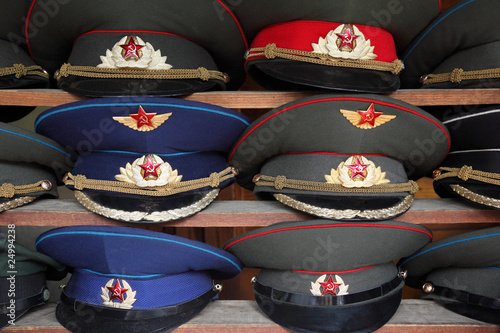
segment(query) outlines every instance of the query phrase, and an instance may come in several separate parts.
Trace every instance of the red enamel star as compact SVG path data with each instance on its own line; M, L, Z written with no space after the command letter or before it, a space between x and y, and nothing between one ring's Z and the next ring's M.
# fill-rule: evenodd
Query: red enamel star
M137 114L130 114L130 117L137 121L137 128L141 128L141 127L146 125L147 126L154 127L152 123L152 118L157 114L155 113L146 113L142 107L143 106L139 106L139 110Z
M375 120L383 114L382 112L375 112L373 102L366 111L357 110L356 112L363 118L359 121L359 125L364 124L366 123L371 125L373 128L375 125Z
M352 179L359 175L364 178L366 177L365 173L365 169L369 166L367 165L361 164L359 157L356 157L356 161L355 164L350 165L346 165L352 172L351 180Z
M125 51L122 57L126 60L131 57L136 58L134 59L139 60L141 57L140 53L139 55L139 50L144 47L143 45L139 45L134 42L134 39L131 35L128 40L127 44L121 45L120 45Z
M334 295L337 295L335 290L343 284L335 283L333 280L331 274L326 282L319 282L319 283L323 288L322 295L324 295L328 293L330 293Z
M145 164L139 165L144 171L143 179L144 177L144 179L148 177L148 176L152 176L157 178L159 177L157 168L158 169L160 167L161 163L154 163L151 157L152 156L147 156L147 160Z
M341 40L340 45L337 47L340 49L347 46L348 47L352 50L354 49L354 41L360 36L354 35L353 29L351 25L347 25L344 33L336 33L336 34Z
M107 287L110 293L110 301L117 299L122 302L124 302L124 297L123 299L124 294L129 290L121 287L119 283L119 281L117 278L115 285L112 287Z

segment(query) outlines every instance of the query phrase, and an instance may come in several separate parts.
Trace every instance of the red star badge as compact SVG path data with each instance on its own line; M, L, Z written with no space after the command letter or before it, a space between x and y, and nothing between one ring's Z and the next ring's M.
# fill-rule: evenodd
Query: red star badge
M124 297L123 299L124 294L129 290L121 287L119 283L119 281L117 278L115 285L112 287L107 287L111 295L110 296L110 301L117 299L122 302L124 302Z
M161 163L154 163L151 157L152 156L147 156L147 160L145 164L139 165L144 171L143 179L144 177L144 179L150 176L157 178L159 177L157 168L158 169L160 167Z
M343 284L335 283L333 280L331 274L326 282L319 282L319 284L323 287L322 296L328 293L330 293L337 296L336 289L342 285Z
M365 173L365 169L369 166L367 165L361 164L359 157L356 157L356 161L355 164L350 165L346 165L352 172L351 179L353 179L357 176L359 175L364 178L366 177Z
M134 58L138 61L141 57L140 53L139 55L139 50L144 47L143 45L139 45L135 43L133 36L129 36L127 44L121 45L119 46L124 49L123 54L123 58L126 60L130 58L130 57Z
M354 35L353 29L351 25L346 25L345 32L341 33L336 33L337 37L341 39L340 44L337 48L341 49L344 47L349 47L352 51L354 48L354 41L360 36Z
M370 124L373 128L375 125L375 120L383 114L382 112L375 112L373 102L366 111L362 111L358 110L356 111L362 118L359 123L359 125L364 124Z
M139 110L137 114L130 114L130 117L137 121L137 128L141 128L143 126L147 126L154 127L152 123L152 118L157 114L155 113L146 113L142 107L143 106L139 106Z

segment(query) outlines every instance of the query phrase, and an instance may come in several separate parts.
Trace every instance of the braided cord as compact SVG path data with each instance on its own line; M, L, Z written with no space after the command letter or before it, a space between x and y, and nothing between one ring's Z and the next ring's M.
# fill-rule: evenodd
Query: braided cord
M362 188L348 188L340 184L327 183L308 181L288 179L284 176L271 177L271 176L260 175L256 177L255 186L264 186L273 187L278 190L285 188L300 190L339 193L389 193L408 192L412 194L416 193L418 190L418 186L416 182L410 180L409 182L397 184L384 184L374 185L370 187Z
M24 76L31 75L35 75L43 77L48 79L49 77L48 73L40 66L36 65L30 66L25 66L21 64L13 64L13 66L12 67L8 67L0 68L0 76L4 76L13 75L18 79Z
M84 77L95 78L129 79L168 79L172 80L179 79L199 79L206 81L213 79L222 81L226 83L230 81L228 75L222 72L213 70L209 70L203 67L200 67L196 69L168 69L164 70L158 69L150 70L132 69L110 68L104 68L88 66L73 66L65 62L61 67L57 73L56 71L56 79L58 80L63 77L67 77L71 75Z
M235 177L231 167L229 167L218 173L216 172L212 173L209 177L187 181L183 181L162 186L154 187L149 189L143 188L138 188L138 186L132 183L116 181L112 181L89 179L82 175L73 176L70 172L67 176L64 181L66 185L72 185L77 190L89 189L92 190L101 190L105 191L139 195L144 195L157 197L166 196L202 188L207 186L214 188L218 187L220 183Z
M460 68L455 68L452 72L448 73L436 74L429 74L424 76L421 80L423 85L446 82L459 83L464 80L487 79L496 79L500 78L500 68L490 69L471 71L465 71Z
M264 56L268 59L280 58L330 66L352 68L369 69L373 70L386 71L396 74L400 73L403 68L403 63L399 60L395 60L390 63L373 60L351 59L346 59L336 58L326 54L291 49L279 48L273 42L265 47L254 48L250 49L246 59L254 57L260 57Z
M52 186L50 182L46 180L43 180L33 184L21 185L16 186L10 183L5 183L0 186L0 198L11 198L16 195L23 194L28 194L33 193L50 190Z
M434 182L445 178L456 177L464 181L471 179L482 182L495 185L500 185L500 174L481 171L479 170L475 170L470 166L465 165L460 168L440 167L434 175Z

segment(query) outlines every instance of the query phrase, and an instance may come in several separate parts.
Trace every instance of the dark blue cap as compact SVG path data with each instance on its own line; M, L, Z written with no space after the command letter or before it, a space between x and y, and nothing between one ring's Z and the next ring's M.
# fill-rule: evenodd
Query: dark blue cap
M172 328L182 324L200 311L220 290L220 286L214 284L213 279L227 279L236 276L241 270L241 264L237 258L225 251L200 242L153 231L126 227L92 226L78 226L53 229L39 236L36 242L37 250L48 255L74 269L71 278L63 291L56 313L59 322L66 327L71 323L75 324L84 331L93 331L101 325L106 325L107 332L115 332L120 328L128 331L137 324L137 331L149 332L158 329ZM90 323L86 322L80 311L85 308L95 311L96 319ZM145 326L141 329L141 321Z
M66 185L75 191L77 198L89 209L107 217L128 221L150 220L157 221L166 221L191 215L208 205L217 195L219 190L231 184L235 177L229 166L226 155L237 137L250 123L247 117L232 110L204 103L157 97L116 97L81 101L52 108L40 114L35 124L35 130L75 150L81 155ZM170 214L162 214L174 209L183 209Z

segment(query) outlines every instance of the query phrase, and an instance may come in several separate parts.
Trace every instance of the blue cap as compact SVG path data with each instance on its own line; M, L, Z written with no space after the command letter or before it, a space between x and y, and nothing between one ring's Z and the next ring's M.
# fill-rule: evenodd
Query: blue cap
M92 99L63 105L44 111L36 120L35 131L49 137L65 146L72 147L80 156L72 173L66 181L66 185L75 191L75 195L80 202L92 211L107 217L127 221L168 221L192 215L207 206L217 195L219 190L234 182L234 173L229 166L226 155L237 137L250 123L249 118L232 110L204 103L175 99L155 97L116 97L112 98Z
M225 251L203 243L175 236L153 231L127 227L91 226L74 226L54 229L40 235L36 242L37 250L73 268L72 276L62 293L56 312L57 320L67 328L79 328L83 332L95 332L97 328L107 332L129 331L140 332L162 331L176 327L189 320L206 306L210 300L216 297L221 288L212 279L227 279L236 276L241 270L241 264L237 258ZM91 309L95 314L95 320L88 322L82 314Z

